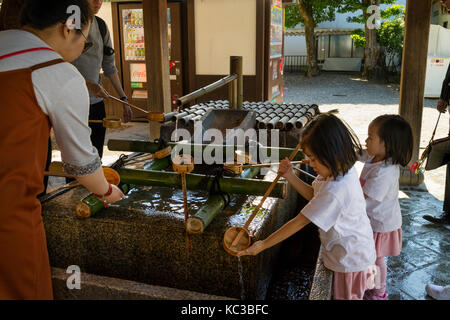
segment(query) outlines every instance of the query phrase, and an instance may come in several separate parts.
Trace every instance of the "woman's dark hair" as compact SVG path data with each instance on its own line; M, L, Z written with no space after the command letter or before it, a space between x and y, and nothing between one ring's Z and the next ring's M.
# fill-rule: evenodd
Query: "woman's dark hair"
M406 166L412 158L413 146L413 133L410 124L405 119L398 115L391 115L385 114L374 119L371 123L371 125L377 126L379 138L384 142L386 151L386 160L391 158L393 164L399 164L402 166Z
M92 10L87 0L26 0L22 9L20 22L22 26L27 25L39 30L43 30L49 27L51 27L59 23L65 24L68 19L75 13L71 11L67 13L69 6L77 6L80 10L80 27L83 28L92 20L93 16Z
M357 160L357 153L361 154L362 148L358 139L351 128L336 116L330 113L322 113L313 119L303 130L301 136L301 148L307 147L319 161L327 167L335 178L341 173L345 175L353 166Z

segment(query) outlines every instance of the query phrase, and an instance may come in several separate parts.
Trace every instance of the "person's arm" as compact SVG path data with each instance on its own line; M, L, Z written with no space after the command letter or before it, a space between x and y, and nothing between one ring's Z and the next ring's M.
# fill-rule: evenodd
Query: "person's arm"
M103 200L109 203L113 203L117 201L122 199L124 196L123 192L116 186L108 183L104 175L102 168L101 167L93 173L85 176L80 176L76 177L79 183L86 187L89 191L98 195L106 195L111 185L111 195L104 196Z
M286 223L279 229L273 233L267 238L263 240L258 241L248 248L237 253L238 257L245 255L257 255L262 251L267 249L281 242L300 230L311 222L310 220L305 217L301 212L297 216Z
M280 163L278 171L294 188L300 195L308 201L312 199L314 195L313 187L306 183L296 176L292 168L292 165L287 157Z
M109 96L108 92L100 85L96 83L86 80L86 86L90 94L95 97L102 98L108 98Z
M110 188L110 184L106 180L96 148L92 146L90 135L91 131L88 125L89 103L89 95L83 78L74 76L73 78L62 85L57 91L59 95L45 96L43 94L44 90L35 90L38 100L44 101L43 110L49 117L54 130L56 141L61 151L61 156L65 172L70 175L75 176L77 180L91 192L100 195L107 194ZM118 187L111 185L111 194L104 197L105 200L111 203L125 197Z

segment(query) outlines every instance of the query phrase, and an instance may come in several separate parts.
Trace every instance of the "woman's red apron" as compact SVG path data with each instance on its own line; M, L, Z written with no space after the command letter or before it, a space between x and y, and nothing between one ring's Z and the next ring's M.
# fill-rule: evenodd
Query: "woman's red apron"
M41 109L36 98L32 80L32 71L63 62L60 58L28 68L4 72L0 72L0 215L0 299L53 299L50 269L45 232L41 212L41 205L37 197L43 190L43 182L47 151L47 147L51 125L48 117ZM0 61L12 56L32 51L51 50L47 48L35 48L0 57Z

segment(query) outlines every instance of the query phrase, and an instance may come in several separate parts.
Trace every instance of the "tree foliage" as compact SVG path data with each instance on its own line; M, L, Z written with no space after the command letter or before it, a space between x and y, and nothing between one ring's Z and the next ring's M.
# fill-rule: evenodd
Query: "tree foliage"
M403 49L404 31L405 9L403 5L393 5L381 11L381 18L383 21L377 31L377 40L379 44L384 50L384 54L387 59L386 65L382 65L382 67L387 69L387 71L392 72L396 70L395 58L401 58ZM356 29L351 36L356 47L365 47L366 42L365 39L365 31L361 29Z
M313 17L313 27L316 27L319 23L327 21L334 21L336 12L336 7L343 1L339 0L299 0L299 2L303 2L307 6L312 7ZM293 28L299 24L304 25L304 20L300 13L296 4L292 4L285 7L286 12L285 13L286 20L285 21L287 28Z

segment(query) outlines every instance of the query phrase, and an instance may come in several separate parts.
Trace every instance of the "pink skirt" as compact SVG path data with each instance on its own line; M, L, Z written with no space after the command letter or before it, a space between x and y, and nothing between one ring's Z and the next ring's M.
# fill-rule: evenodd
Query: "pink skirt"
M379 232L381 233L375 232L373 233L374 237L375 245L377 256L377 258L387 256L399 256L402 248L402 232L400 227L399 229L389 232Z
M334 272L333 283L333 300L362 300L365 292L367 290L376 288L380 288L380 275L379 268L375 265L373 265L364 271L343 273L341 272Z

